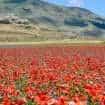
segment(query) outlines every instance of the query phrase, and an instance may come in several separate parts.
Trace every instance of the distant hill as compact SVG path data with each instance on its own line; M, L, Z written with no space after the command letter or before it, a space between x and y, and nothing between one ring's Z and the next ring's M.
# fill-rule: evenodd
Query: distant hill
M36 40L41 38L42 40L55 39L82 39L80 38L87 39L92 39L105 38L105 19L101 17L86 9L77 7L65 7L52 4L39 0L0 0L0 24L4 26L3 24L8 24L8 28L9 26L14 27L15 25L15 29L17 26L21 35L23 28L19 27L20 26L24 26L24 30L25 32L27 31L29 35L28 37L30 37L30 33L33 35L35 35L31 38ZM13 31L11 28L9 31L8 29L9 34L11 35ZM5 33L4 36L6 35L5 30L1 29L0 32L1 32ZM14 32L14 34L16 30L17 31L16 29ZM1 34L0 37L2 37ZM25 38L26 37L22 38L25 39Z

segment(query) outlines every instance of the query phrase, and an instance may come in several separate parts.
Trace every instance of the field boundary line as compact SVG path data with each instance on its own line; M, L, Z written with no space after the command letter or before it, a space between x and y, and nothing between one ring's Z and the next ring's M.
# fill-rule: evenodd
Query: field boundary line
M0 42L0 46L11 45L37 45L50 44L105 44L105 42L100 40L60 40L58 41L46 41L32 42Z

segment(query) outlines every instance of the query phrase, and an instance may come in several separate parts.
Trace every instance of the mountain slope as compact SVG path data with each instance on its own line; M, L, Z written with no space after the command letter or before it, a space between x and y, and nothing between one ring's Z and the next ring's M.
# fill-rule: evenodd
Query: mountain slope
M4 17L9 17L5 19L8 20L12 20L12 21L12 25L14 21L13 20L17 20L13 17L19 18L17 19L22 21L20 23L32 24L40 28L40 32L39 33L40 35L44 35L46 37L56 39L57 37L68 38L82 38L80 37L87 38L104 38L105 36L105 19L104 19L93 13L88 10L82 8L74 7L64 7L55 5L39 0L1 0L0 3L0 16L1 20L4 19ZM47 30L49 32L43 32ZM56 33L57 35L54 34ZM14 19L11 19L12 18ZM0 22L2 23L1 21ZM11 25L11 22L10 23Z

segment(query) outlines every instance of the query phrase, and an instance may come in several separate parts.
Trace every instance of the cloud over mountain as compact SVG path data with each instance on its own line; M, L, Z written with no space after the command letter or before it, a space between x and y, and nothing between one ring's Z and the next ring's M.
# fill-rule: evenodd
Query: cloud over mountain
M84 0L68 0L68 6L72 6L79 7L83 6L84 2Z

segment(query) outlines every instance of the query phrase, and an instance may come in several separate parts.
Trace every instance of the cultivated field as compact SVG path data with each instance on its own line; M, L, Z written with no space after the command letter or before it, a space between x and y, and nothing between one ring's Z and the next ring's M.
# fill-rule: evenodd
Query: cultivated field
M80 39L83 40L90 40L88 39L92 40L90 39L95 40L99 39L101 40L104 38L99 34L97 34L101 37L97 37L93 35L92 36L90 32L90 35L86 35L78 34L80 30L78 28L78 32L77 30L65 30L61 29L63 30L58 30L55 28L51 29L53 28L46 27L46 28L35 25L30 24L26 25L22 24L0 24L0 42L26 42L24 43L29 42L36 42L49 41L60 40L58 41L65 40L77 40L75 39L80 40ZM72 28L75 29L75 28L76 27Z
M105 103L105 46L104 44L100 44L100 40L96 43L92 44L89 45L85 43L85 44L78 43L79 45L76 43L72 44L68 43L59 43L54 44L50 43L36 43L38 44L32 43L13 43L7 44L9 43L0 44L0 99L0 104L3 105L104 105Z

